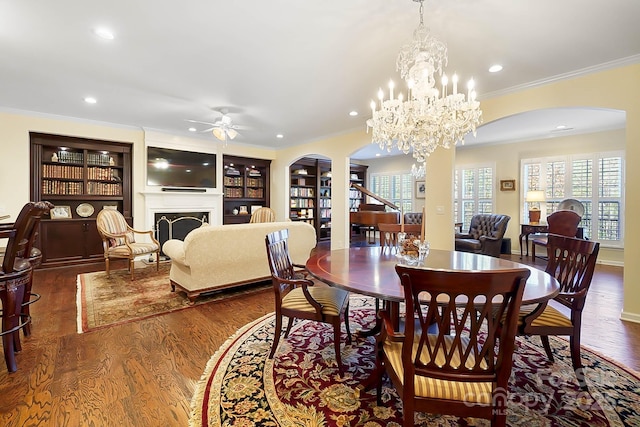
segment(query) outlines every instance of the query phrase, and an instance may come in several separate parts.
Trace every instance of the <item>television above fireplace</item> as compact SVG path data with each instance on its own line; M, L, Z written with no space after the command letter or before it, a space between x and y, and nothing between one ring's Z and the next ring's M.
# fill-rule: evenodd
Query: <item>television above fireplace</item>
M216 154L195 152L147 146L147 186L158 186L170 188L216 188Z

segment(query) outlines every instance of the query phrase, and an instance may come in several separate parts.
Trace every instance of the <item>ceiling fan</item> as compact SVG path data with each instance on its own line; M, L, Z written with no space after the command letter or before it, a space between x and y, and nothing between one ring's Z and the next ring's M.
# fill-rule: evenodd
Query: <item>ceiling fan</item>
M212 126L202 131L203 132L212 132L215 137L220 140L226 142L232 140L238 136L238 130L241 127L232 123L232 120L228 113L227 109L223 109L219 111L222 115L215 123L187 119L188 122L208 125Z

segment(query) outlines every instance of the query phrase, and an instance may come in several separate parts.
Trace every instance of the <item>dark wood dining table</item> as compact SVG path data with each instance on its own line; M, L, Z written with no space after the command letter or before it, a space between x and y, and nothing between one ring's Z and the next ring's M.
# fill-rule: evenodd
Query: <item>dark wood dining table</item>
M381 299L389 302L398 303L404 301L404 294L394 266L400 261L395 251L380 247L368 246L326 251L319 250L314 252L306 263L306 268L312 276L331 285L348 291ZM440 250L431 250L424 262L424 267L442 270L467 271L480 271L525 268L530 270L531 274L526 283L522 304L525 305L545 302L559 294L559 283L553 276L534 267L499 258L464 252Z

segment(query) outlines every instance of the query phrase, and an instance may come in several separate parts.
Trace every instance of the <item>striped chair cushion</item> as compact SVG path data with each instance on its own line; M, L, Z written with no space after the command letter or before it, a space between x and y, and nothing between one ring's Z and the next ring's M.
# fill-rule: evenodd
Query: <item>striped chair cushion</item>
M322 314L335 315L339 315L341 306L343 307L350 294L346 291L326 286L312 286L307 288L311 296L319 303L323 306ZM288 309L309 312L315 312L314 308L307 300L301 288L296 288L283 297L282 303L282 307Z
M532 320L531 326L538 326L536 327L545 326L568 327L573 327L570 319L564 314L550 305L547 305L542 313ZM535 305L528 305L526 306L522 306L519 313L518 322L518 328L524 324L524 318L532 312L537 306Z
M127 257L131 254L135 255L139 255L152 252L158 250L158 246L154 243L134 243L130 245L131 247L131 252L128 246L120 246L112 247L108 249L108 255L116 257Z
M561 327L571 327L573 326L570 318L556 309L548 305L547 306L544 311L537 317L532 321L531 326L536 327L544 326Z
M430 378L422 376L416 375L414 380L415 388L415 395L421 397L443 399L483 404L491 404L492 400L492 382L468 382L450 381ZM393 369L401 380L404 378L404 372L402 360L402 342L386 341L384 345L384 351L390 362ZM420 358L423 363L429 362L429 356L424 350ZM444 360L444 354L438 354L436 358L436 363L440 365ZM448 349L454 337L445 337L445 344ZM460 359L454 358L451 363L452 367L460 364ZM429 335L430 343L435 344L436 335ZM463 346L468 346L468 339L462 338ZM414 343L414 356L417 351L417 343ZM470 358L467 362L473 364L474 360ZM481 365L486 368L484 361Z

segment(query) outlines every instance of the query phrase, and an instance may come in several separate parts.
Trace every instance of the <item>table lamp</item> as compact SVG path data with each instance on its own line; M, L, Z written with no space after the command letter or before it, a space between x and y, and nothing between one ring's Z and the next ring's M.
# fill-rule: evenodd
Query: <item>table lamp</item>
M538 190L534 191L528 191L526 194L525 201L529 203L536 202L545 202L545 195L544 191ZM529 223L536 224L540 222L541 212L539 207L535 207L529 206Z

